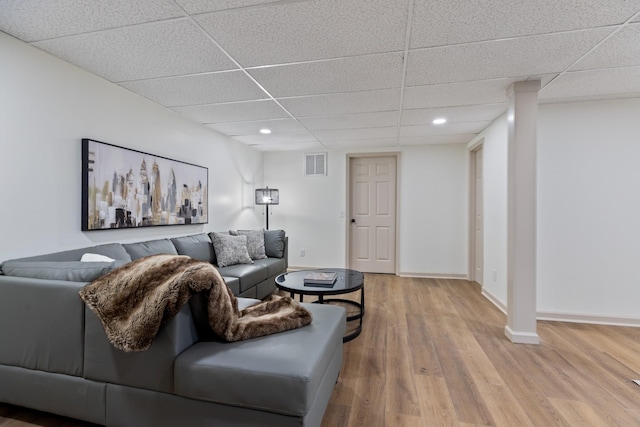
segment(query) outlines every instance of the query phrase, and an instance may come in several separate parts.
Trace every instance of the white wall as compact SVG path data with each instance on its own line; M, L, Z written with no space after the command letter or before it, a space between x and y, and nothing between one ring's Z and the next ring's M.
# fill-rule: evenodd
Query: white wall
M430 145L419 147L407 147L396 150L400 153L399 168L399 226L398 271L405 275L467 275L467 216L468 156L465 144L452 145ZM270 228L285 228L289 236L289 262L291 266L304 267L344 267L346 262L346 235L349 218L340 218L340 212L348 210L346 195L347 178L346 173L347 151L335 150L328 152L328 177L303 177L303 152L283 152L265 153L264 184L280 189L280 205L274 208L270 220ZM305 249L306 257L300 257L300 249ZM363 149L350 153L378 151Z
M640 263L640 99L542 105L539 114L538 182L538 311L547 316L562 314L640 319L640 281L637 274Z
M0 145L0 195L2 202L0 212L0 260L115 241L124 242L240 227L245 228L261 226L261 217L252 202L252 190L262 179L262 154L132 93L0 32ZM209 168L209 225L159 227L131 230L80 232L81 164L80 138L90 138L204 166Z
M539 318L635 324L640 322L640 283L636 277L640 256L640 144L638 139L640 99L628 99L541 105L539 109L538 142L537 211L537 309ZM484 192L485 196L484 273L484 291L500 306L505 307L507 299L506 269L507 261L507 238L506 231L507 127L506 115L498 119L473 141L484 138ZM492 272L495 268L498 280L493 281Z

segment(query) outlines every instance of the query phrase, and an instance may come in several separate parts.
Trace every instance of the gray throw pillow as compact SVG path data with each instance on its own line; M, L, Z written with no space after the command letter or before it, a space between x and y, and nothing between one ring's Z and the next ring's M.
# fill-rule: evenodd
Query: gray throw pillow
M285 240L285 230L264 230L265 248L265 252L268 257L279 258L284 258Z
M250 256L252 260L264 259L268 257L265 252L264 230L229 230L229 234L234 236L243 235L247 237L247 249Z
M247 250L247 237L243 235L235 236L215 232L211 233L213 246L216 256L218 267L224 267L229 265L242 264L251 264L253 262Z

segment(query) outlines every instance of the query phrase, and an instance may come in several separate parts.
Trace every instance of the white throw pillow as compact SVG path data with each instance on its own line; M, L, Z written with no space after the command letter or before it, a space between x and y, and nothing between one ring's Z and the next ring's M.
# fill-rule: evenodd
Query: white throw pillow
M109 257L103 255L91 253L86 253L84 254L83 254L80 261L83 262L112 262L116 260Z

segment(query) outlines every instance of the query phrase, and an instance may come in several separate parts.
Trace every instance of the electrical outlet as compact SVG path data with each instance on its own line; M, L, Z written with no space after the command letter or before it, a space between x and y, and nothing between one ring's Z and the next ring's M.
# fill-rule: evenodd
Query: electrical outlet
M305 257L306 252L305 249L300 249L300 257Z

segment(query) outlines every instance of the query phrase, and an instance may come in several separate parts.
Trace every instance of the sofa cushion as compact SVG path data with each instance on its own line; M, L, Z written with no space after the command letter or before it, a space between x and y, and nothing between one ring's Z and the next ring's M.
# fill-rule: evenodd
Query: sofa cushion
M266 266L255 263L256 264L238 264L219 268L220 274L224 277L235 277L239 279L239 289L241 293L267 279L267 270Z
M247 249L250 256L252 260L256 260L268 258L265 253L264 230L230 230L229 233L231 235L245 235L247 238Z
M11 276L36 278L41 279L62 280L78 282L90 282L115 269L127 263L127 261L99 262L93 262L71 261L64 262L44 261L8 261L2 264L2 271L4 275Z
M285 230L264 230L265 248L265 252L267 257L284 258L285 242Z
M311 408L323 378L337 352L341 357L342 341L346 323L344 307L315 304L302 304L313 314L313 322L305 327L263 337L233 343L199 342L186 350L176 358L174 373L175 393L184 397L242 407L252 408L296 416L304 416Z
M123 244L125 249L131 257L132 261L146 256L158 254L171 254L178 255L176 248L169 238L148 241L128 244Z
M285 263L285 259L275 258L268 258L254 261L254 265L264 266L267 270L267 277L271 277L285 272L286 270Z
M174 245L178 253L179 254L189 256L195 259L212 263L215 263L215 254L212 243L208 235L204 233L200 234L171 238L171 241Z
M253 262L247 250L247 237L243 235L238 236L234 236L227 234L217 233L211 233L213 245L218 266L223 267L238 264L250 264Z

